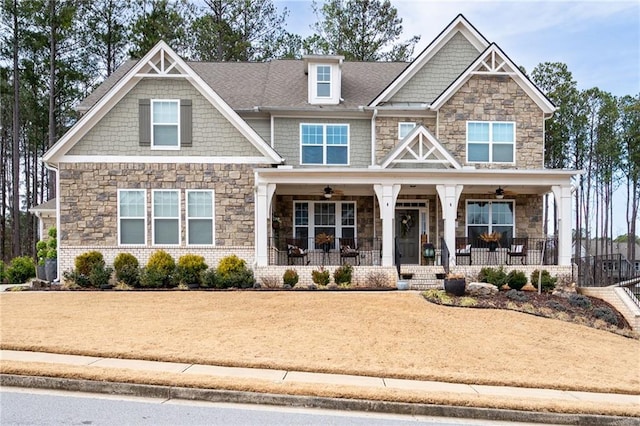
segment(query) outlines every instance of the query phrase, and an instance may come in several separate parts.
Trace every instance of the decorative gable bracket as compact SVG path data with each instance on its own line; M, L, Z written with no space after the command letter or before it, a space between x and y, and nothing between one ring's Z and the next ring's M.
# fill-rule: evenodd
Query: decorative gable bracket
M146 63L140 71L136 75L136 77L181 77L185 78L189 77L189 74L183 70L173 56L168 53L165 49L159 49Z
M433 166L437 166L443 168L450 168L461 169L461 166L455 159L424 126L416 126L395 149L390 152L381 164L381 168L388 168L395 164L404 164Z

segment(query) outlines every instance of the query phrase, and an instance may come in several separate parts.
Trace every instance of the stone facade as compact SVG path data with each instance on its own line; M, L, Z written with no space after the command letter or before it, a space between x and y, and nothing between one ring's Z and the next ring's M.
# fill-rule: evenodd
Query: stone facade
M274 138L276 142L274 147L281 156L286 159L286 165L300 166L301 150L300 127L300 123L336 124L349 124L349 166L354 167L367 167L371 162L371 119L326 119L310 118L306 119L294 118L276 118L274 121ZM310 165L309 167L318 167L318 165Z
M127 163L77 164L61 163L59 176L60 190L60 227L58 235L61 252L64 262L74 261L70 249L87 251L89 247L103 247L110 250L118 247L117 189L147 189L147 246L131 248L141 253L149 253L160 247L151 245L151 189L181 189L181 246L188 252L204 253L227 248L235 250L239 247L245 248L250 255L247 260L253 260L254 235L254 165L206 164L133 164ZM186 247L185 194L186 189L211 189L215 191L215 247ZM129 251L128 247L119 250Z
M148 78L141 81L121 100L70 150L68 154L76 155L165 156L175 157L182 156L262 156L259 152L230 122L187 81L181 80ZM178 150L160 150L139 146L139 120L138 99L190 99L192 103L192 128L193 142L191 147L182 147Z
M544 121L543 112L515 81L507 76L473 76L440 108L438 122L438 136L447 150L462 164L468 164L466 160L466 121L511 121L516 123L515 164L492 164L472 163L479 168L502 168L539 169L543 168L544 139Z
M435 135L436 129L436 116L431 116L417 117L376 117L375 127L376 131L376 163L378 164L396 147L400 140L398 138L398 125L402 122L412 122L418 125L422 125Z

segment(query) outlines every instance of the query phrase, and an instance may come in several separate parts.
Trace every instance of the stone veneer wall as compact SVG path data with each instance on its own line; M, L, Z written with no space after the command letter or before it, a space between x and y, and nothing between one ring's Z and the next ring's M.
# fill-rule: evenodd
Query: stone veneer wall
M517 84L514 80L507 76L473 76L439 110L438 136L450 153L463 164L466 164L466 121L514 121L516 125L515 165L519 168L528 168L539 169L543 168L544 134L544 125L543 112ZM497 168L514 168L513 164L506 165L474 163L476 167Z
M375 125L376 131L376 163L380 163L389 153L392 150L396 147L399 142L398 135L398 126L400 122L412 122L425 127L436 136L436 117L417 117L376 117L376 121Z
M60 168L60 227L58 234L60 249L59 255L61 271L71 269L76 255L91 250L100 250L108 263L119 252L132 252L143 264L153 251L162 248L172 253L194 253L204 255L210 266L214 266L219 258L228 254L236 254L242 257L251 265L254 260L254 165L238 164L149 164L112 163L77 164L61 163ZM117 198L117 189L147 189L147 247L118 247ZM166 247L151 245L151 193L153 189L181 189L181 245ZM215 193L215 247L203 246L186 246L185 189L213 189Z

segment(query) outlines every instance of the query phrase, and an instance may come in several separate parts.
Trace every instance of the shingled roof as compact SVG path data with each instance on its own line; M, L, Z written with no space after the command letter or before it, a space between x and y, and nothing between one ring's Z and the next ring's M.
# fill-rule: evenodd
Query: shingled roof
M304 60L273 60L268 62L186 62L231 108L237 111L252 110L256 107L277 109L308 110L328 109L327 106L310 105L307 101L307 76L304 72ZM344 101L339 105L330 107L337 109L354 109L369 103L409 65L405 62L344 62L342 68L342 97ZM122 65L106 80L78 105L77 109L83 113L98 102L137 62L132 60Z

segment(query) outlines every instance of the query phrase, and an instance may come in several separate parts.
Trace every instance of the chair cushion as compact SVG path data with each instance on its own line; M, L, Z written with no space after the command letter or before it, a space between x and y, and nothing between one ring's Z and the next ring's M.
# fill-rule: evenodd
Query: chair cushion
M344 245L342 246L341 247L341 252L344 253L355 253L358 251L354 248L352 248L348 245Z
M512 253L521 254L523 251L523 245L515 245L515 244L511 246L511 248L510 252Z
M469 244L465 246L461 246L460 248L456 249L456 254L469 254L471 250L471 244Z
M291 255L303 255L307 252L306 251L294 245L288 244L288 254Z

